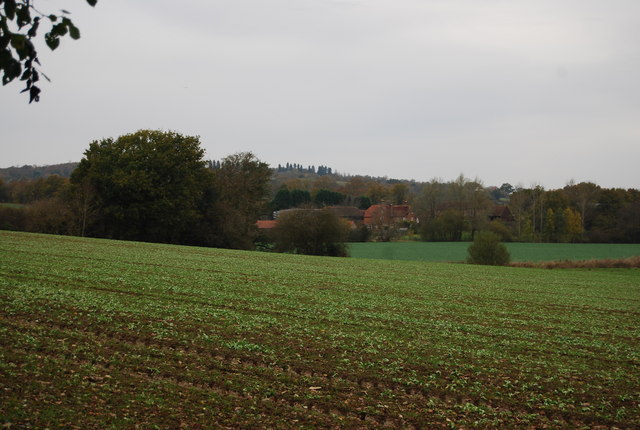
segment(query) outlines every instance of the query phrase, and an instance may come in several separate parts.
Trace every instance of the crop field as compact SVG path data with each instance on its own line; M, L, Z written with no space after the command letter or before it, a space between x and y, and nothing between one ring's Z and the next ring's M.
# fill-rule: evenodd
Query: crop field
M556 243L505 243L513 260L519 262L528 261L533 262L544 261L567 260L618 259L640 256L640 244L578 244ZM366 258L396 260L443 262L460 262L465 260L470 242L369 242L365 243L349 243L352 258Z
M4 428L190 428L562 428L640 428L640 269L576 270L545 270L404 261L326 258L87 239L0 231L0 425Z

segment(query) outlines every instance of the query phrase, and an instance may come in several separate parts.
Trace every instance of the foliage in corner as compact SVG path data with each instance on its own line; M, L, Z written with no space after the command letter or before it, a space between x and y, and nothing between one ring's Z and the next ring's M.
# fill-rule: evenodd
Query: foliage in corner
M33 41L36 37L42 22L49 22L51 28L44 36L45 43L53 51L59 46L61 37L68 35L75 40L80 39L80 32L68 16L69 12L61 9L60 14L46 14L35 8L33 0L0 0L0 70L2 74L2 84L5 85L16 79L25 82L25 88L20 92L29 92L29 103L34 101L38 102L41 91L36 84L40 79L40 73L48 80L44 73L39 72L35 65L40 65L38 54ZM87 0L88 5L95 6L98 0Z
M510 261L510 255L505 245L501 243L499 238L495 233L487 231L482 231L477 233L473 243L469 246L467 262L471 264L492 265L507 265Z

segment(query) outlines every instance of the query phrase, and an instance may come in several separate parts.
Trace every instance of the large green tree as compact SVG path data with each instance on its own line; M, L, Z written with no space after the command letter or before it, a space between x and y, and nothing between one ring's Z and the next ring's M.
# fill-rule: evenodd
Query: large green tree
M215 203L207 208L207 221L212 244L219 247L243 249L253 249L257 233L256 222L267 207L268 198L270 193L270 180L272 172L267 164L258 160L250 151L231 155L223 159L219 168L213 170L213 195Z
M94 225L88 230L97 236L121 239L175 243L188 242L193 226L199 223L201 216L200 209L205 192L212 180L212 174L203 159L204 152L197 137L186 136L173 132L141 130L135 133L122 136L114 140L110 138L92 142L71 178L73 184L91 188L93 195L93 205L97 212Z
M284 184L278 191L275 196L272 202L272 209L277 211L278 210L291 208L292 204L291 193L287 187Z
M291 192L291 203L293 207L298 207L302 205L309 204L312 200L311 195L308 190L294 189Z
M44 34L44 41L51 50L55 50L60 44L60 38L68 35L73 39L80 39L80 32L68 16L69 12L62 10L60 14L46 13L41 11L34 6L35 0L0 0L0 70L2 74L2 84L5 85L16 79L25 82L25 88L21 91L29 93L29 102L38 101L41 90L36 84L40 79L40 74L49 79L37 69L40 64L37 50L34 43L43 22L48 23L49 31ZM95 6L98 0L87 0L88 5Z
M345 199L346 196L343 194L338 192L325 189L321 189L316 192L314 200L319 206L337 205L341 204Z

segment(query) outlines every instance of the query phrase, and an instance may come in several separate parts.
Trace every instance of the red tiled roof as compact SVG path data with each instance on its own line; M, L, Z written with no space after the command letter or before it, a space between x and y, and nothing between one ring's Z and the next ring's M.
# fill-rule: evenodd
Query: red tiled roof
M495 206L494 206L492 214L489 216L491 220L492 219L500 218L504 221L513 221L514 219L512 214L508 206L504 205L497 205Z
M258 229L271 229L275 227L277 222L278 221L272 220L258 220L256 223Z
M359 209L355 207L345 206L330 206L327 208L340 217L349 218L355 218L362 219L365 211Z
M415 221L415 215L412 213L409 205L397 205L377 204L369 207L364 214L364 222L367 226L375 223L375 221L379 222L390 223L397 222L402 220Z
M411 212L410 207L407 205L393 205L392 208L392 216L395 217L409 217L409 216Z

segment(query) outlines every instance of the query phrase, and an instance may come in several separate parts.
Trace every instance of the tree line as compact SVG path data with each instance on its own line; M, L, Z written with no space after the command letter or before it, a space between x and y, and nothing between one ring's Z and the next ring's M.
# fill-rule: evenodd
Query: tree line
M333 174L333 169L330 167L319 165L317 168L313 165L305 167L303 165L296 163L290 163L288 162L284 165L278 164L276 172L280 173L285 172L304 172L314 174L321 176Z
M510 195L509 205L514 217L514 234L516 239L522 241L566 242L596 242L640 243L640 191L636 189L604 188L589 182L576 183L571 183L561 189L547 190L539 186L528 188L518 188Z
M473 237L476 231L491 230L506 241L537 242L599 242L640 243L640 192L636 189L608 189L589 182L571 183L560 189L546 190L540 186L525 188L504 184L499 188L493 187L485 188L478 180L470 180L461 175L456 180L445 183L434 180L423 185L415 200L416 210L421 216L421 232L425 240L460 240ZM497 205L506 206L509 211L506 218L502 215L494 216Z
M505 183L499 187L483 185L481 181L460 176L450 181L435 179L425 183L387 178L318 173L318 169L307 169L295 164L289 164L290 169L272 169L249 153L236 154L219 161L204 161L198 138L171 133L142 131L119 138L93 142L69 178L39 173L36 178L26 167L19 168L29 179L0 181L0 228L66 234L252 249L254 245L256 219L271 219L275 210L344 205L366 209L373 204L409 204L420 222L402 226L402 233L427 241L450 241L471 240L478 231L490 230L506 241L543 242L640 242L640 192L636 189L603 188L590 182L571 183L560 189L547 190L540 186L518 187ZM509 213L494 214L496 208L508 207Z
M68 178L79 163L75 162L66 163L53 165L37 166L28 165L0 168L0 179L4 180L5 184L8 183L18 181L29 181L48 177L54 175L60 176L64 178Z
M18 203L31 203L25 207L5 205L0 209L0 228L5 229L142 241L248 249L252 249L256 234L255 221L262 212L269 193L270 168L250 153L234 154L222 159L219 168L211 169L203 159L204 153L198 138L171 132L142 130L129 135L92 142L70 178L51 176L33 181L0 184L0 198Z
M410 204L420 222L410 226L416 236L426 241L449 241L472 240L478 230L491 230L505 241L540 242L595 242L640 243L640 192L636 189L604 188L590 182L570 183L563 188L546 190L543 186L517 187L505 182L500 186L486 186L478 179L471 179L461 175L450 181L436 179L423 183L410 180L339 175L321 176L276 174L272 182L274 189L271 206L275 210L312 204L318 207L341 204L365 209L373 204ZM330 202L321 201L326 192L332 192L336 199ZM497 208L508 207L508 213L493 214Z

